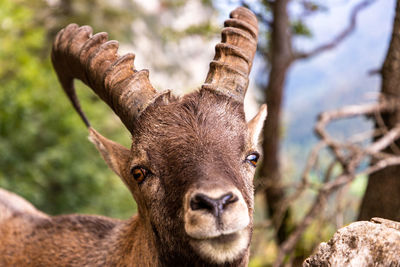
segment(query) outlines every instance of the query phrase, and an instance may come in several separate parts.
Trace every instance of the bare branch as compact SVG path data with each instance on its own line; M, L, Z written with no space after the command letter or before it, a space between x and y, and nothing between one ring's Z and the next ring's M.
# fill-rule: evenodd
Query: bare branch
M357 116L362 116L395 110L400 106L397 100L387 100L382 97L378 103L346 107L336 110L324 112L320 115L316 124L316 132L321 140L313 150L308 160L300 183L299 190L304 190L303 184L309 184L308 179L309 172L315 167L318 152L322 147L327 146L333 154L334 159L328 167L325 172L323 183L318 190L317 196L306 214L286 241L281 244L274 266L281 266L284 260L285 256L291 255L294 249L304 232L323 209L327 200L333 193L354 180L357 175L364 174L369 174L387 167L400 164L400 156L395 156L381 152L386 148L396 141L400 136L400 124L389 131L384 131L382 137L365 147L349 143L342 143L336 140L328 134L326 128L328 124L335 120ZM372 159L369 167L362 171L356 172L362 161L368 157ZM341 172L332 178L333 169L337 162L343 166ZM284 209L286 209L290 202L302 192L295 191L291 198L284 201Z
M317 124L316 123L315 131L319 138L321 138L328 146L342 165L346 164L346 159L342 152L340 148L344 146L344 144L340 144L340 142L336 141L330 136L326 130L327 124L334 120L353 117L358 116L390 111L396 108L399 103L394 100L387 100L383 99L377 104L370 104L349 106L336 110L324 112L319 116ZM346 149L351 149L358 150L358 147L350 145L346 145Z
M326 184L320 189L316 198L306 215L294 231L284 243L280 246L277 258L273 266L277 267L282 265L285 256L291 253L295 247L304 232L307 228L312 222L318 213L319 214L324 207L328 196L345 184L352 180L355 164L349 164L349 170L345 173L341 175L336 179ZM352 162L358 162L358 158L354 158Z
M382 129L372 129L374 130L369 130L365 132L355 134L348 139L349 142L352 143L360 143L368 139L374 138L380 136L385 133Z
M397 140L400 136L400 124L397 125L389 131L381 138L366 148L367 153L375 153L380 151L384 149L390 145L392 143Z
M360 11L364 9L376 1L377 0L364 0L353 7L350 17L349 21L349 25L340 32L334 39L327 43L319 46L308 52L299 52L294 55L295 59L303 59L312 57L334 48L338 45L344 40L354 31L356 27L357 17Z
M277 258L273 266L277 267L281 266L284 259L284 256L291 253L300 238L302 234L311 223L313 219L318 213L322 208L326 199L324 194L319 194L317 198L314 202L312 206L307 214L296 228L295 230L289 237L281 246L279 250Z
M289 205L300 197L310 183L309 178L310 173L317 162L319 153L326 145L326 144L322 141L315 145L310 154L307 161L306 166L301 177L301 181L300 183L292 194L284 199L284 201L279 205L279 209L276 213L273 219L276 225L280 226L286 212L289 207Z
M378 112L376 112L374 113L375 117L375 121L379 127L378 129L380 129L385 135L388 131L388 129L385 123L383 117L382 119L382 114ZM395 144L397 143L393 142L391 144L390 142L390 147L394 153L395 154L400 154L400 148Z
M385 159L381 160L377 162L372 166L371 166L364 171L359 174L362 174L369 175L380 170L390 166L399 165L400 163L400 157L398 156L392 156L394 157L389 157Z
M372 69L367 72L367 73L369 76L373 76L379 74L383 73L382 72L382 69L380 68L378 69Z

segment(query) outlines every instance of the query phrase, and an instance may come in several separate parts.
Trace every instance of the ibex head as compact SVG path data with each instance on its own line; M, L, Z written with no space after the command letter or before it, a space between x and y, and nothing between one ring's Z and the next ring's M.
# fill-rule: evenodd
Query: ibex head
M236 8L222 31L222 42L216 45L216 54L205 81L200 90L178 98L171 96L169 92L157 93L150 83L147 70L136 71L133 66L134 54L128 54L121 57L117 55L118 41L108 41L106 32L93 35L90 27L71 24L57 35L52 52L52 61L61 84L90 131L90 137L111 169L120 176L132 193L138 205L139 218L147 225L163 258L172 260L178 251L181 258L194 257L210 263L241 262L248 252L252 229L253 197L253 177L259 154L257 150L258 139L266 114L266 106L262 107L259 113L249 122L245 121L243 101L248 85L248 78L257 44L257 21L253 13L244 8ZM132 145L130 150L103 137L92 128L81 109L73 85L73 78L80 79L112 108L132 135Z

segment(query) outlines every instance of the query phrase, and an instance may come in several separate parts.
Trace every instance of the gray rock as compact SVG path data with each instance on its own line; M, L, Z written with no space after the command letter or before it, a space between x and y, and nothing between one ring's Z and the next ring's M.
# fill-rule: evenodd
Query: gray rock
M379 218L374 218L369 222L365 221L355 222L338 230L327 244L324 242L320 244L315 253L304 261L303 267L320 266L352 266L356 267L365 266L387 266L400 267L400 222L393 221Z

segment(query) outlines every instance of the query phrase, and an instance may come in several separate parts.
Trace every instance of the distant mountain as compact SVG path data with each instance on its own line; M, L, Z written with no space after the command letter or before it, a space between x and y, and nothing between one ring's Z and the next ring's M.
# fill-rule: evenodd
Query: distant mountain
M287 156L291 158L297 169L302 169L304 165L309 152L318 139L314 133L314 129L318 114L324 111L336 109L349 105L353 105L367 103L375 102L379 86L379 78L365 79L369 84L362 82L357 85L350 83L336 90L331 89L330 87L322 88L314 93L301 94L297 92L300 97L286 101L284 112L284 123L282 152L284 157ZM373 123L370 119L363 117L357 117L355 118L336 121L329 125L328 130L331 135L339 140L345 140L357 133L365 132L372 129ZM367 87L369 91L362 90Z

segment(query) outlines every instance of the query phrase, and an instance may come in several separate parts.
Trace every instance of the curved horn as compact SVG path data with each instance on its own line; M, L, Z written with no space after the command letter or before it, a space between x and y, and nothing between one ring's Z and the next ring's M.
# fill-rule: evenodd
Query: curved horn
M79 27L75 24L70 24L58 33L53 44L51 57L53 65L64 90L75 108L87 126L91 126L81 108L74 88L73 79L75 78L79 79L87 85L104 101L108 104L119 117L126 127L132 132L133 122L140 112L144 110L147 105L156 93L148 78L149 74L147 70L136 71L133 66L135 55L130 53L120 57L117 53L119 43L113 40L107 41L108 37L107 33L98 33L92 36L92 28L88 26Z
M258 25L256 16L248 9L240 6L230 13L230 19L226 20L221 35L221 42L216 45L215 50L216 53L214 59L210 64L208 75L202 88L217 91L234 98L242 103L248 86L249 81L248 77L250 72L257 45Z

